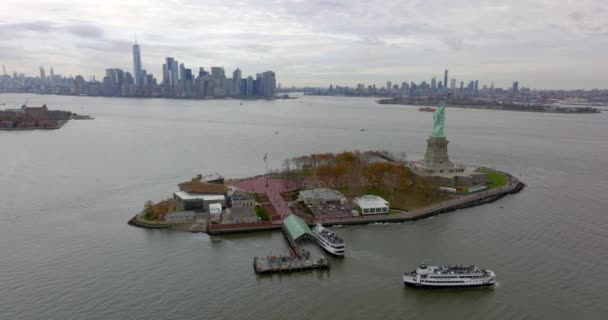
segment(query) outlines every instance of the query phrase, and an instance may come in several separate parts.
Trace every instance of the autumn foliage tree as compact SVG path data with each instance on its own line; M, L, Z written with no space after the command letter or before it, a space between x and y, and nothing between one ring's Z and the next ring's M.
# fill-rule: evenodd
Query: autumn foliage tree
M330 187L334 187L343 189L349 193L359 193L365 189L377 190L382 193L394 197L397 193L406 189L412 184L412 180L410 172L404 163L372 162L368 162L365 157L358 151L347 151L336 154L328 153L313 154L308 156L295 157L291 159L292 169L310 177L316 184Z

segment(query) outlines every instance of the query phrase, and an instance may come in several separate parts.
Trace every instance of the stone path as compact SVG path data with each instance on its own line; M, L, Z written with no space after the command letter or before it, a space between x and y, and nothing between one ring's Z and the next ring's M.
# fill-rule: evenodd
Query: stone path
M266 186L266 179L263 177L254 178L254 179L239 181L233 185L244 191L250 192L266 194L278 215L282 216L282 218L286 217L292 213L292 212L288 205L288 202L283 199L280 193L287 191L287 184L285 179L268 179L268 186ZM281 224L281 221L277 222Z

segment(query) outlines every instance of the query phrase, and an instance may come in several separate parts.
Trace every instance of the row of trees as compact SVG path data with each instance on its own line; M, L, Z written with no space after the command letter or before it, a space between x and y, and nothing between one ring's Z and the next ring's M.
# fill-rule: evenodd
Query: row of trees
M381 193L393 198L399 193L409 188L414 182L414 177L403 162L379 162L369 161L367 156L358 151L346 151L336 154L330 153L314 154L292 158L285 161L283 165L283 173L291 183L295 184L294 188L300 188L305 183L338 188L349 194L359 194L365 192Z

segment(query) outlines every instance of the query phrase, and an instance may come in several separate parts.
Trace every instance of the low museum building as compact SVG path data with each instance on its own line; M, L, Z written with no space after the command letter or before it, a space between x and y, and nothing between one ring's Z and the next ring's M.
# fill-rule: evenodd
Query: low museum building
M200 175L190 181L178 184L179 192L174 193L174 198L177 210L183 211L192 210L208 211L210 204L218 203L225 208L228 189L225 185L217 183L211 183L202 181L202 177Z
M361 214L365 215L372 214L388 214L390 209L389 202L382 198L378 196L374 195L365 195L360 197L353 199L353 201L360 210Z
M183 211L192 210L198 210L207 211L210 204L218 204L222 207L226 207L226 199L224 195L216 194L191 194L187 192L182 191L174 193L174 199L176 206L177 210Z

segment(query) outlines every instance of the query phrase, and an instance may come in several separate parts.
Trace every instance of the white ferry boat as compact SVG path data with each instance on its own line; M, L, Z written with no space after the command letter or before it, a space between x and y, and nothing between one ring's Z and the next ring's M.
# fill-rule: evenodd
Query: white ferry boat
M422 263L417 269L411 272L407 272L403 274L403 280L406 285L421 287L476 287L491 286L495 284L495 275L493 271L481 269L474 265L464 266L460 265L456 266L449 265L443 266L428 266Z
M331 254L336 256L343 257L344 255L344 241L339 237L328 229L324 228L321 224L317 224L313 229L314 236L317 243L325 250Z

